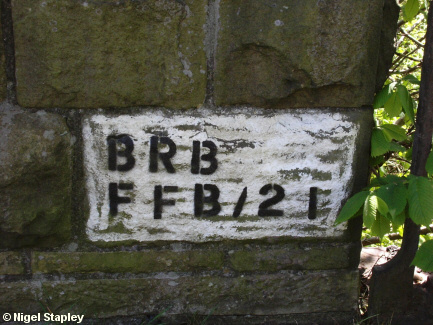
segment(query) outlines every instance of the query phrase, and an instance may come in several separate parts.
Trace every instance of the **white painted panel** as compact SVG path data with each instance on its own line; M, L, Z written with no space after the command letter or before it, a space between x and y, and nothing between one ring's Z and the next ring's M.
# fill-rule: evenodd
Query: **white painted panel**
M87 224L87 234L92 241L112 241L135 240L144 241L167 240L181 240L197 242L225 239L243 239L282 236L305 237L335 237L341 235L346 225L333 226L341 202L349 193L352 180L355 141L359 131L359 125L350 121L344 114L314 109L308 110L262 110L250 108L241 108L228 111L221 109L217 111L203 110L189 111L151 110L135 115L93 115L86 118L83 125L84 159L90 214ZM130 171L109 170L109 153L107 137L126 134L133 140L135 165ZM217 147L218 168L211 175L191 174L192 147L193 141L212 141ZM152 136L168 136L176 145L177 151L171 160L176 173L168 173L160 159L158 173L149 172L150 140ZM221 211L217 216L199 217L194 215L194 196L195 184L213 184L219 188ZM260 195L260 189L267 184L279 184L284 190L284 198L270 208L284 211L282 216L258 216L259 205L274 194ZM110 214L109 183L119 183L133 184L132 190L118 190L118 196L131 198L131 203L119 203L117 215ZM161 219L154 219L154 192L157 185L178 187L178 191L163 193L163 199L176 201L174 205L163 205ZM310 188L317 188L317 209L314 219L309 219ZM239 217L233 218L234 209L244 188L247 188L247 197ZM124 165L126 158L117 155L117 165ZM201 160L201 167L209 167L209 162ZM159 152L168 152L167 146L162 146ZM122 152L124 147L117 145L117 152ZM201 154L206 154L210 150L202 148ZM210 209L211 205L205 204L204 209Z

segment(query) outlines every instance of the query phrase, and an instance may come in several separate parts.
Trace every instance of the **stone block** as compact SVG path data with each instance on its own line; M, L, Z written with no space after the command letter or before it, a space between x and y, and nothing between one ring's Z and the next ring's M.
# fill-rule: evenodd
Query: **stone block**
M170 1L164 0L153 1L139 0L108 0L104 1L92 0L12 0L15 38L17 91L17 99L19 104L26 107L75 107L90 108L147 105L183 108L197 107L204 102L206 83L206 56L204 48L205 0Z
M0 316L4 313L25 313L32 314L44 311L42 306L37 297L42 297L41 284L39 281L21 281L17 282L0 282Z
M0 106L1 134L2 141L0 145L0 164L2 168L0 174L0 247L19 247L31 245L44 246L58 245L70 236L71 192L71 136L64 120L61 116L40 111L35 113L31 113L5 103Z
M14 252L10 251L12 252L0 252L0 275L15 275L22 274L25 272L22 254L19 252Z
M185 314L208 315L250 315L254 316L299 314L333 312L354 312L357 302L358 271L339 271L311 272L281 272L276 274L258 275L247 275L237 278L209 276L181 276L174 274L160 274L153 278L69 280L59 281L36 281L26 284L21 282L0 284L0 297L8 297L8 299L0 299L0 312L35 312L34 301L39 301L55 313L68 312L78 314L85 314L86 318L93 317L107 317L140 315L165 311L167 315Z
M44 252L34 252L32 255L32 269L33 273L82 273L95 272L114 273L125 272L132 273L153 272L176 271L192 271L213 270L222 268L224 256L222 252L203 251L188 251L182 252L162 251L150 250L152 251L132 252Z
M383 0L366 1L362 0L347 1L343 0L319 1L314 0L296 1L277 0L267 1L221 0L219 12L220 24L216 57L215 86L215 100L217 105L249 104L265 107L359 107L372 104L375 86L383 15Z
M352 192L358 178L363 178L362 187L366 184L372 115L370 109L299 109L275 110L244 107L233 109L198 109L193 112L169 109L152 109L135 110L133 116L109 113L91 114L83 118L84 159L89 215L86 230L89 240L100 244L116 242L120 245L131 240L143 242L181 240L193 242L219 241L226 239L254 239L270 237L319 238L334 238L346 236L346 224L334 227L334 222L343 201ZM168 170L152 153L158 150L158 141L170 142L170 149L161 145L161 152L171 151L172 170ZM200 197L212 195L208 187L217 193L215 208L210 204L213 199L200 203ZM211 171L208 151L210 144L214 146L215 160ZM169 201L156 203L157 194ZM205 155L202 163L195 158L201 155L200 150ZM171 192L166 192L166 186L172 186ZM202 166L200 172L192 169ZM151 164L157 168L152 172Z
M0 46L0 101L4 101L6 99L7 93L7 81L6 76L5 55L5 51L3 39L2 29L0 27L0 41L1 39ZM1 11L2 9L0 7L0 18L1 16Z
M272 272L289 269L310 270L348 268L350 264L349 254L351 253L350 244L335 245L331 244L322 244L317 246L297 247L293 246L289 247L273 249L263 249L241 250L235 251L230 254L230 265L237 271L243 272L250 271L265 271Z

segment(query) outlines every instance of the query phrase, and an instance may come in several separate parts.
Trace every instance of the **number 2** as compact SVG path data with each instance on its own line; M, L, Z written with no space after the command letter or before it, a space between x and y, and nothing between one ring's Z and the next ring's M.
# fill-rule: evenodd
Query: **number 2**
M267 216L283 216L283 210L273 209L267 209L270 207L278 203L285 198L285 192L283 188L279 185L275 184L267 184L261 188L259 193L262 195L266 195L273 190L277 193L272 197L262 202L259 206L258 212L258 216L264 217Z

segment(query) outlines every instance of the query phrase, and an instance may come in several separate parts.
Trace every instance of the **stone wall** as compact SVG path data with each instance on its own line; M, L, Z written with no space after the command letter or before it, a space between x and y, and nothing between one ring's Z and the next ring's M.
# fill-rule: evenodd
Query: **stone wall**
M391 57L398 9L392 0L302 0L227 1L223 0L2 0L1 5L2 42L0 46L0 135L0 314L14 317L47 313L84 315L87 324L145 324L158 314L166 324L192 323L206 319L208 324L336 324L351 324L356 316L361 225L358 220L334 229L332 223L345 199L366 185L373 97ZM85 148L97 131L84 132L94 116L121 118L163 114L169 121L182 117L223 115L235 118L241 114L269 114L275 117L293 113L305 122L305 116L323 114L337 116L358 129L349 147L341 146L321 160L347 162L349 177L341 182L342 195L332 201L337 208L329 209L315 221L308 209L298 215L301 233L283 231L262 235L252 235L251 229L244 229L245 236L196 239L159 239L157 234L148 240L136 236L97 240L91 234L95 228L91 209L101 209L101 205L93 205L89 180L91 175ZM310 167L292 172L290 181L336 181L340 179ZM325 140L332 135L322 131L311 136ZM91 151L108 153L106 146L95 145ZM110 232L131 234L123 222L123 227ZM325 204L319 188L319 197L314 204ZM118 149L117 157L125 157L125 149ZM306 134L313 129L308 123L303 126ZM100 170L109 170L104 159ZM132 213L124 218L139 218Z

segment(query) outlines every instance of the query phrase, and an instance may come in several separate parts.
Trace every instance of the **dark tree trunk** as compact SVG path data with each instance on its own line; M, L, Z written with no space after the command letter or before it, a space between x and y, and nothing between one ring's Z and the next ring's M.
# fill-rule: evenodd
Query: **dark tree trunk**
M384 316L395 313L403 313L406 307L413 288L413 277L414 267L410 266L418 247L420 227L414 223L411 219L406 219L404 226L404 231L402 247L396 256L384 265L374 266L370 283L370 292L368 314L371 316L375 315ZM416 130L414 138L412 159L411 174L419 176L427 176L425 168L427 158L430 152L432 141L433 111L433 14L433 6L430 5L428 16L426 41L422 68L419 103L416 122Z

